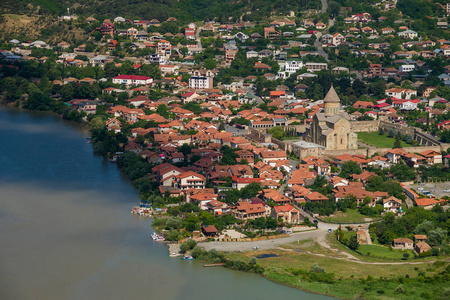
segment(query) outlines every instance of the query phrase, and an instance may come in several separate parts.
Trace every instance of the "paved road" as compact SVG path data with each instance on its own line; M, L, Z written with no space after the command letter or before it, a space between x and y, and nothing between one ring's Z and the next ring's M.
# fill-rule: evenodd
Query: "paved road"
M264 102L264 101L261 97L257 96L253 90L249 90L248 93L255 97L256 98L254 98L257 104L259 105L266 102Z
M316 39L314 43L314 45L318 50L319 55L323 57L328 61L328 55L324 50L320 41L320 37L323 35L320 32L316 34ZM321 0L322 7L321 12L324 13L325 13L328 7L328 5L327 0ZM334 25L335 20L333 19L329 19L329 21L328 28ZM325 33L329 31L327 30L323 32Z
M328 55L324 50L320 41L320 37L323 35L320 32L316 34L316 39L314 43L314 45L318 50L319 55L323 57L328 61Z
M257 246L261 250L273 249L280 245L296 242L297 241L315 238L322 235L326 235L327 231L318 229L312 231L296 233L291 234L289 237L268 240L249 242L211 242L199 243L199 246L201 246L207 250L215 249L221 251L248 251L252 250Z
M328 5L327 0L321 0L322 6L321 12L324 13L325 13L328 7Z

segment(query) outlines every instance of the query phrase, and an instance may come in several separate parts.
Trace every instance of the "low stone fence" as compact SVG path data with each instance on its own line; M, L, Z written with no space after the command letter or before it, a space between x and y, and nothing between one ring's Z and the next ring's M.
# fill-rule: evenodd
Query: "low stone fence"
M230 238L216 239L216 241L231 242L248 242L259 241L275 239L280 238L288 237L291 235L289 234L279 234L277 235L273 235L261 237L253 238Z

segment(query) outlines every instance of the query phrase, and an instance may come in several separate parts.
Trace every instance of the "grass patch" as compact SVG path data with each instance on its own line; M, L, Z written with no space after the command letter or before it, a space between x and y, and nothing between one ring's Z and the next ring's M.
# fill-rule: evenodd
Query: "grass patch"
M242 253L233 253L227 256L232 260L238 258L245 262L251 257L263 254L275 254L279 256L256 261L265 269L264 276L272 281L311 292L328 295L345 299L414 299L425 298L433 299L443 298L445 291L441 288L449 282L427 282L424 278L431 278L441 272L447 267L448 263L411 265L405 264L380 265L376 264L363 264L341 260L333 258L292 251L276 250L266 250L262 251L253 251ZM316 281L298 274L311 271L315 263L334 279L331 283ZM311 241L299 242L300 246L316 248ZM304 270L296 273L295 270Z
M336 212L333 216L325 217L321 217L322 220L326 222L337 223L354 223L365 222L365 219L370 219L375 220L378 218L370 217L366 216L359 213L357 209L347 209L345 213L340 211Z
M393 148L395 142L395 138L391 138L386 135L381 135L380 136L378 132L359 132L357 133L358 137L358 141L374 146L378 148ZM412 146L408 144L403 141L401 141L401 146L404 147L410 147Z
M371 256L380 258L398 260L402 260L403 256L403 254L407 252L410 255L408 260L411 260L413 257L413 253L411 250L401 251L403 250L394 249L390 250L388 247L376 245L360 245L358 249L358 250L362 255L367 256Z

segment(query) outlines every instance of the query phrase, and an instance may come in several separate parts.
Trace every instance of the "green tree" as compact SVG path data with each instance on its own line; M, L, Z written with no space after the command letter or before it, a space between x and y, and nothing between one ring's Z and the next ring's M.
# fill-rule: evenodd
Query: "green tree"
M401 138L398 136L397 135L394 143L393 148L402 148L401 142Z
M259 182L252 182L241 190L241 198L248 199L254 197L258 194L258 192L262 190L263 188Z
M267 130L275 139L282 139L285 135L285 133L282 127L280 126L276 126L272 128Z
M344 178L349 179L352 174L361 174L362 172L362 171L359 165L354 161L347 161L342 164L341 171L339 175L340 177Z
M205 68L209 70L212 70L216 68L217 67L217 63L214 59L208 58L209 59L205 59L204 64Z
M358 251L357 250L359 247L359 243L357 239L357 236L356 235L352 235L349 240L348 245L349 248L354 251Z
M430 244L435 245L441 245L447 236L447 231L441 228L436 228L436 229L429 231L428 235L427 237Z

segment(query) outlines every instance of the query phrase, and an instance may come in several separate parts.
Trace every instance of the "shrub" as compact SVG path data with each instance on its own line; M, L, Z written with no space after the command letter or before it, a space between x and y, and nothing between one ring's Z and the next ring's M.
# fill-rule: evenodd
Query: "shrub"
M244 265L244 263L239 259L235 259L233 262L233 267L235 270L239 270L243 269Z
M184 244L183 242L180 246L180 252L184 254L185 253L189 250L189 247L186 242Z
M318 264L314 263L311 267L312 272L319 273L326 273L325 269L320 267L319 266Z
M397 286L395 290L395 293L405 293L405 290L402 284L401 284Z

